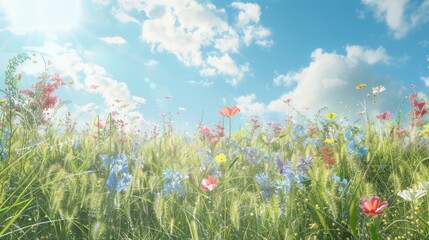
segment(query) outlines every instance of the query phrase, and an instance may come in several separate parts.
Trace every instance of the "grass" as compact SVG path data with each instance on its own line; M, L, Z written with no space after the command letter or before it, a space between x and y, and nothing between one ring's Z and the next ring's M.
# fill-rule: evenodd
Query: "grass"
M58 126L47 123L31 124L10 110L11 105L4 104L0 117L0 239L425 239L429 238L429 197L425 195L414 201L406 201L396 194L408 188L429 190L429 137L419 133L424 127L408 127L405 135L394 134L400 124L389 119L377 124L371 121L364 127L339 123L331 114L329 118L317 117L315 121L304 121L302 125L289 120L273 129L271 124L259 129L249 127L226 136L218 135L218 142L213 142L212 135L196 134L162 134L158 137L140 136L112 130L112 124L86 131L56 131ZM377 218L364 214L360 208L360 197L370 198L373 194L389 204ZM219 179L216 188L211 192L201 190L201 181L210 175ZM216 156L223 153L226 157L226 162L216 162ZM333 143L323 143L326 138L334 139ZM270 134L272 141L263 140ZM249 126L257 126L254 120Z

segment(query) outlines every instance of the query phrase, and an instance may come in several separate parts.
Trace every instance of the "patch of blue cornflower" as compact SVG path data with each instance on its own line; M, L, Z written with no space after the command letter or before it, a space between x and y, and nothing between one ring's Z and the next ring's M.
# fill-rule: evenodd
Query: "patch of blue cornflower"
M260 187L262 191L262 195L264 199L265 200L267 201L270 197L273 192L269 179L268 174L267 174L263 172L259 172L255 177L255 181Z
M366 155L368 152L368 147L364 145L365 135L362 133L353 134L352 130L348 130L344 133L344 137L347 142L347 148L348 152L355 155L360 157Z
M170 169L171 168L167 168L162 172L164 182L163 187L163 192L164 196L168 196L174 193L176 193L181 197L183 197L185 193L185 188L182 182L184 180L188 178L180 172L175 172Z
M126 190L133 180L133 176L129 172L128 167L127 156L123 154L119 154L112 158L109 176L108 176L105 187L106 189L113 190L120 192ZM102 156L105 168L107 167L110 159L106 155Z
M338 189L338 190L340 193L344 192L344 191L348 184L348 180L346 179L342 179L338 176L335 173L333 176L334 183L335 182L339 184Z

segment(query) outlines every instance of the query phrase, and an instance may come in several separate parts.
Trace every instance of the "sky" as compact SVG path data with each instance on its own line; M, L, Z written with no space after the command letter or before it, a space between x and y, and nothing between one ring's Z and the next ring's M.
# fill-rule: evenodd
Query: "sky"
M310 116L326 106L325 112L333 112L350 119L360 119L356 113L365 110L372 116L388 110L396 116L399 110L410 105L404 97L413 92L411 84L415 85L417 91L426 93L429 86L428 56L429 52L429 0L353 0L308 0L304 1L286 0L243 1L191 0L32 0L0 0L0 70L5 68L9 59L21 52L29 53L33 58L18 68L23 77L20 86L27 89L45 68L44 62L48 62L49 71L60 75L68 85L58 91L60 98L73 102L63 108L59 114L71 113L80 123L89 122L98 114L103 120L109 112L115 111L133 128L149 128L166 114L176 128L186 131L194 131L199 123L213 127L223 117L217 112L224 106L238 106L242 111L232 118L236 127L244 126L249 116L255 115L267 121L281 122L296 112L291 107ZM374 97L372 87L384 85L387 90ZM355 86L361 83L368 85L358 91ZM4 81L0 82L0 88L4 89ZM4 80L4 69L0 76Z

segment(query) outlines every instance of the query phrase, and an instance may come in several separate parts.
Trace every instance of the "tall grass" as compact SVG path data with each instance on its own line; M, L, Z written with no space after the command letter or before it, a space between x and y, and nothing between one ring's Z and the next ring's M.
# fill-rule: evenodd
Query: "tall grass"
M49 123L42 126L31 126L22 123L25 119L13 121L13 112L2 111L0 133L2 144L0 166L0 238L5 239L378 239L429 239L429 199L426 195L412 202L403 199L396 194L406 188L425 189L429 186L429 161L428 136L417 133L422 129L411 128L403 135L394 134L391 124L377 125L370 121L365 128L340 123L320 117L309 126L290 122L283 123L279 131L243 129L229 136L221 137L218 143L212 144L199 134L167 134L154 138L130 135L120 137L111 130L111 124L90 131L57 133ZM361 197L368 198L375 194L389 203L383 214L375 218L364 214L359 207ZM219 178L217 188L209 192L200 189L201 181L209 175ZM360 138L357 145L366 147L367 152L359 154L350 150L350 138ZM117 184L128 174L133 177L128 182L110 187L113 172ZM228 160L219 164L214 157L223 152ZM271 133L276 140L268 143L262 139ZM335 139L333 143L322 143L327 137ZM327 165L327 157L332 157L336 160ZM319 149L325 145L331 150L323 152ZM11 106L3 105L4 110Z

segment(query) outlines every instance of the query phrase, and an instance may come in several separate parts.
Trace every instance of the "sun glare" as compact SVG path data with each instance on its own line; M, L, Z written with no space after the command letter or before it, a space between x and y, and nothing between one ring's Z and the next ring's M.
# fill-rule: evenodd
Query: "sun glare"
M24 34L22 33L40 32L49 33L70 31L79 26L80 10L80 0L34 0L30 1L26 0L11 0L9 1L5 0L1 1L2 7L9 21L11 30L17 33Z

